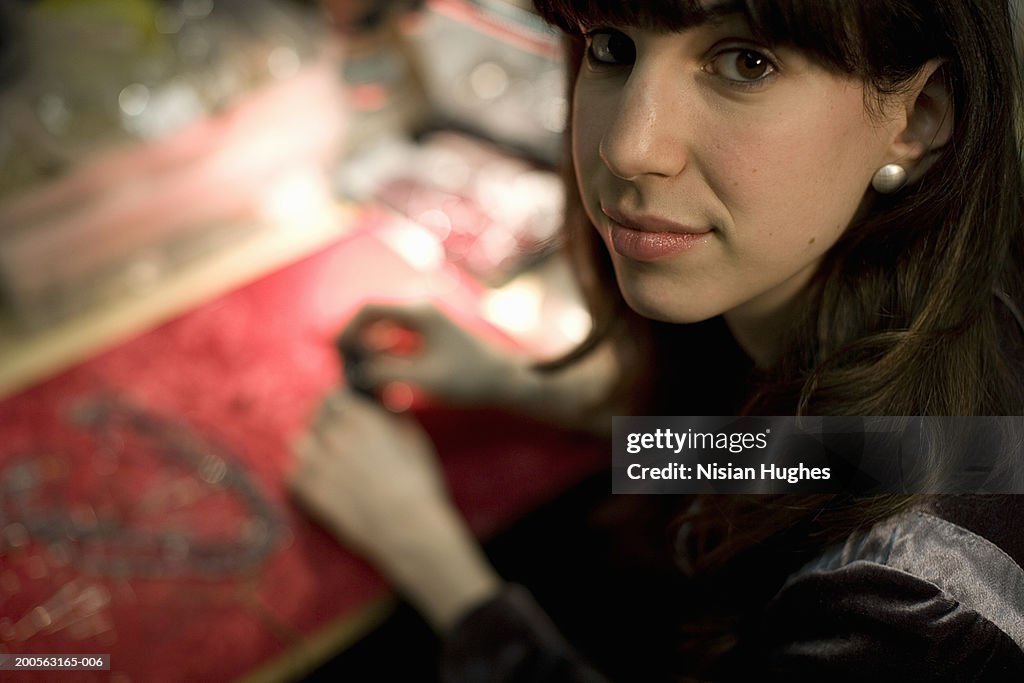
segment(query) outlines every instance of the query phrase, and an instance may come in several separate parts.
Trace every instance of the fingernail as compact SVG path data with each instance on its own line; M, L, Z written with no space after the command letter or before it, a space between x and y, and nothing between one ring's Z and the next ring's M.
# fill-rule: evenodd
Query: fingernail
M415 392L409 384L402 382L391 382L385 387L381 393L381 403L390 411L394 413L403 413L409 410L413 406L415 399Z

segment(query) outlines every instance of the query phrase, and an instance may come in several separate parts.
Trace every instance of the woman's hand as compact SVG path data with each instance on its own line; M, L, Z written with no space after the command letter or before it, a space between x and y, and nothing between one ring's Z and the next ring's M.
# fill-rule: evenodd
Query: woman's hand
M464 329L431 304L407 306L370 305L361 309L344 331L338 343L346 364L346 376L353 387L375 394L391 383L407 383L417 387L439 402L458 407L483 405L512 407L531 371L531 362L524 356L488 343Z
M606 399L621 370L611 344L603 344L579 361L557 371L538 371L535 362L524 354L489 343L464 329L432 305L400 306L371 305L360 310L341 335L338 344L345 361L345 373L352 388L377 396L390 383L411 384L441 403L456 407L482 406L509 409L558 426L584 430L603 435L610 433L611 416L625 407L609 403Z
M321 405L310 432L297 447L299 462L291 483L295 495L325 526L375 564L411 600L440 631L447 628L469 608L495 594L502 583L488 564L447 494L430 440L410 417L392 415L373 402L347 391L329 396Z
M327 396L316 414L310 431L298 446L299 466L293 481L294 490L324 524L360 551L375 557L379 547L394 542L426 510L449 504L431 444L421 428L410 418L392 415L371 402L350 392L343 391Z

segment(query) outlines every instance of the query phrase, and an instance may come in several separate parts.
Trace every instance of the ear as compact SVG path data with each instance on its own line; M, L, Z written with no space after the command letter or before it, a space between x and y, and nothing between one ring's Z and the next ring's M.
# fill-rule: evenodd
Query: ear
M941 60L932 60L926 63L901 98L902 112L898 120L902 122L902 129L898 131L891 145L888 162L901 164L906 168L912 181L921 177L937 158L937 154L950 140L953 130L953 106L951 93L947 85Z

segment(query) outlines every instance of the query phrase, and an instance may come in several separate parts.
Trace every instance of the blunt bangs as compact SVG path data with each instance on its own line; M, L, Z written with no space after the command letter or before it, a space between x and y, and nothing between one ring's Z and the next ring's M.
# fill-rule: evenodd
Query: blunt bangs
M641 2L602 0L536 0L535 5L545 19L571 36L580 35L580 26L619 25L669 31L681 31L724 15L739 14L745 18L755 37L769 45L784 45L798 49L831 70L857 76L876 85L880 90L888 90L912 77L928 59L948 57L942 36L924 28L936 25L933 17L921 16L916 3L896 0L652 0Z
M535 7L546 20L569 34L578 34L580 26L612 25L633 26L670 31L681 31L688 27L707 21L711 14L700 0L663 0L651 2L618 2L605 0L574 1L570 0L536 0Z

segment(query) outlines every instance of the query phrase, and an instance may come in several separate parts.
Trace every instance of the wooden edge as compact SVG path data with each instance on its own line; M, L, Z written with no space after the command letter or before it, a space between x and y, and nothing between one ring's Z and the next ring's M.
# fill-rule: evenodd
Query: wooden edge
M314 635L306 639L256 670L238 679L236 683L277 683L300 680L320 665L350 646L382 623L394 611L398 600L390 595L376 598L356 612L340 618Z
M354 208L334 204L324 215L303 224L259 227L251 238L223 248L169 274L152 287L110 305L98 306L39 332L21 334L0 329L0 397L7 396L70 367L115 344L173 318L200 304L314 253L346 233L353 222Z

